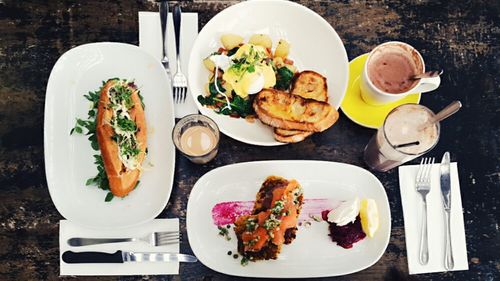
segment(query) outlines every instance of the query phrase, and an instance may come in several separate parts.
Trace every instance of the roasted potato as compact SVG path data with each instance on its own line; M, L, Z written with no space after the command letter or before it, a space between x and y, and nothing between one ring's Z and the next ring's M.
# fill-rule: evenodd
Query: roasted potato
M260 46L271 49L272 47L272 42L271 38L267 35L263 34L255 34L250 37L249 42L251 44Z
M243 41L243 37L240 36L235 34L223 34L220 39L223 46L226 50L230 50L234 48L239 46Z
M282 39L280 39L277 46L275 51L274 54L275 57L280 57L284 59L285 58L288 56L290 48L290 44L286 41Z
M209 58L211 57L208 57L204 59L203 62L204 65L208 70L213 72L215 68L215 63Z

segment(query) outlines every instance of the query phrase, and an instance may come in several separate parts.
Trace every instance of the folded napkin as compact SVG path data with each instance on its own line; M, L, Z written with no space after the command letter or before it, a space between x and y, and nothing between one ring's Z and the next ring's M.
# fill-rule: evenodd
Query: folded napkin
M78 247L72 247L67 244L68 239L74 237L99 238L119 238L140 237L156 231L179 231L179 223L178 219L155 219L144 224L137 226L124 229L94 229L86 228L66 220L60 220L60 227L59 239L60 251L60 275L91 275L95 276L100 275L156 275L179 274L179 262L131 262L120 264L116 263L112 264L68 264L62 261L62 254L66 251L70 250L75 252L92 251L99 251L113 253L118 250L144 252L168 252L179 253L179 244L155 247L143 242L134 242L106 244Z
M160 61L162 58L162 41L160 19L158 12L139 12L139 47L152 55ZM188 63L191 49L198 34L198 13L183 13L181 20L181 50L180 55L182 71L187 77L188 71ZM172 16L171 12L168 16L167 37L167 45L171 74L173 75L176 71L176 59L175 40ZM175 117L180 118L186 115L191 114L198 113L197 107L188 87L186 95L186 99L184 103L174 104ZM167 90L165 94L172 94L171 90Z
M414 274L438 272L446 271L444 267L445 245L445 219L440 184L440 173L439 164L434 164L431 173L431 190L427 196L429 261L427 265L420 265L419 260L420 232L422 203L420 194L416 192L415 184L415 180L419 165L409 165L399 167L399 174L400 190L403 210L406 242L408 259L409 273ZM462 270L468 270L468 264L461 197L458 174L457 163L451 163L450 169L451 185L451 234L454 263L453 271Z

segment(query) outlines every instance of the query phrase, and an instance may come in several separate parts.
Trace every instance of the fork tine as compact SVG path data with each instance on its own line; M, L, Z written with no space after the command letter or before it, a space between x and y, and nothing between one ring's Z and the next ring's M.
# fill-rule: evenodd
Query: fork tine
M176 87L173 88L174 96L174 103L177 103L178 95L178 88Z
M178 233L159 233L155 236L159 239L161 238L176 237L180 236L180 234Z
M187 87L184 87L184 90L182 102L185 102L187 94Z
M430 178L432 167L434 163L435 159L434 157L433 157L429 159L428 167L427 169L425 178L426 182L430 182Z
M420 165L419 163L419 167L416 177L416 181L419 182L421 177L424 165L425 158L424 156L421 160Z
M182 240L181 239L180 237L177 237L173 238L168 238L168 239L166 238L157 240L157 244L161 244L169 242L178 241Z

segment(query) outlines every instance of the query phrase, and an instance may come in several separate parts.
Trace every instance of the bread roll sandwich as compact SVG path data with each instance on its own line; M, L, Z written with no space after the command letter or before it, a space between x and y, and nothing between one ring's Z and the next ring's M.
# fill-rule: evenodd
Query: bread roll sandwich
M135 188L137 184L142 171L142 164L146 155L147 139L147 129L144 110L139 94L139 92L135 85L129 81L117 79L109 79L101 89L96 121L96 130L97 138L106 173L109 181L109 186L111 191L114 196L123 197Z

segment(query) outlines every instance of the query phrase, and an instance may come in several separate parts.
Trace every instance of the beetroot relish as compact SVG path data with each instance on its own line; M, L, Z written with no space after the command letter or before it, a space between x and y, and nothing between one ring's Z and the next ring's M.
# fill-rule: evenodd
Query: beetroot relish
M363 232L359 216L357 216L355 221L346 225L342 226L338 226L337 224L329 222L329 226L330 236L333 242L335 242L340 246L347 249L352 248L353 244L365 238L366 234ZM322 217L325 218L325 216Z

